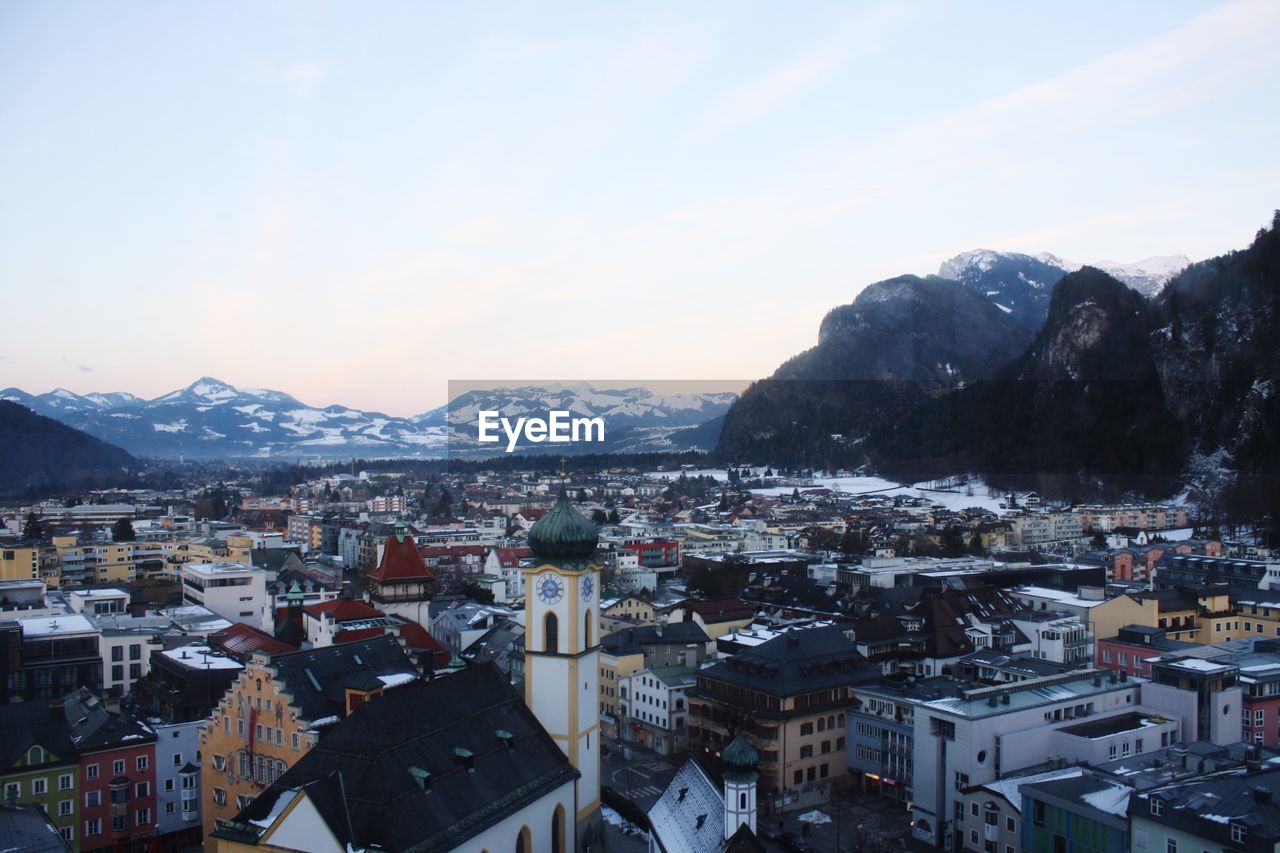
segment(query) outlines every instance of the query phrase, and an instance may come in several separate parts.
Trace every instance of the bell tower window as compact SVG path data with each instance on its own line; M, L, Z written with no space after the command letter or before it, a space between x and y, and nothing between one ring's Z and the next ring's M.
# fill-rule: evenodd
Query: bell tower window
M553 654L558 652L558 617L553 613L547 613L544 619L544 651Z

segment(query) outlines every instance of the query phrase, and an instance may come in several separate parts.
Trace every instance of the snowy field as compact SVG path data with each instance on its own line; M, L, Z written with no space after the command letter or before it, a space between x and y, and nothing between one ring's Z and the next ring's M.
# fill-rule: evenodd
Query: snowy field
M977 479L970 483L972 495L967 494L966 486L960 486L954 491L935 491L922 488L923 484L908 485L868 476L846 477L815 477L799 487L802 492L807 488L827 488L833 491L855 496L873 496L892 497L900 495L922 498L952 510L979 507L998 514L1010 512L999 507L1006 493L990 490ZM711 476L718 480L726 480L726 471L722 469L700 469L702 470L650 472L647 476L658 479L674 480L683 473L690 477L699 476ZM790 495L796 486L751 489L752 493L767 496ZM752 468L752 476L762 476L764 468Z

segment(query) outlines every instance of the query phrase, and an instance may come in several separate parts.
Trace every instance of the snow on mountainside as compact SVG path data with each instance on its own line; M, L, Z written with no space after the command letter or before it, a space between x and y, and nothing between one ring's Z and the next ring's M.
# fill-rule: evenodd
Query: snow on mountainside
M1192 263L1185 255L1155 256L1132 263L1105 261L1092 262L1087 265L1100 269L1148 297L1152 297L1160 293L1168 282ZM1080 269L1084 264L1066 260L1048 253L1042 253L1036 256L1041 261L1069 272Z
M242 389L206 376L187 386L149 400L121 392L80 395L61 389L36 396L16 388L0 390L0 399L10 400L142 456L197 459L253 457L271 459L372 457L436 457L444 455L453 430L456 450L465 448L479 409L495 409L508 418L560 408L585 417L604 416L611 432L628 435L626 449L657 449L685 446L711 447L716 437L705 440L703 426L723 415L735 398L733 394L654 394L645 388L598 390L587 385L515 388L464 394L448 405L406 419L337 405L312 407L285 393L267 389Z

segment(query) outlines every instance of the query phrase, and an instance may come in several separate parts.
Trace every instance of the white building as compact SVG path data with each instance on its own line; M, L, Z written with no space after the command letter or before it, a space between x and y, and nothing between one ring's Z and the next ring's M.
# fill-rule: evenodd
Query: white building
M176 633L169 618L161 615L133 616L121 613L110 613L86 617L100 632L99 653L102 660L102 685L104 690L115 691L122 696L128 695L138 679L149 673L152 652L163 648L162 636L167 633Z
M273 631L274 625L262 625L263 614L269 611L265 572L261 569L241 563L188 563L181 567L184 601L202 606L232 622L242 622Z
M696 670L682 666L667 666L644 669L618 679L623 737L625 741L639 744L664 756L687 749L688 706L685 692L696 683Z

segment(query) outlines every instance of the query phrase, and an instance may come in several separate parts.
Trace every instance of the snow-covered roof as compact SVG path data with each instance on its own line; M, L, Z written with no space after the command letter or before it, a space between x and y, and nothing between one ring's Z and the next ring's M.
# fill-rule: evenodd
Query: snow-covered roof
M701 853L719 850L723 843L725 803L722 792L693 760L687 760L648 812L652 834L666 853Z
M212 650L206 644L194 644L165 650L160 653L166 657L186 667L204 669L243 669L242 664L233 658Z
M25 618L20 620L24 637L39 636L61 635L79 633L91 633L97 630L85 616L78 614L65 614L65 615Z

